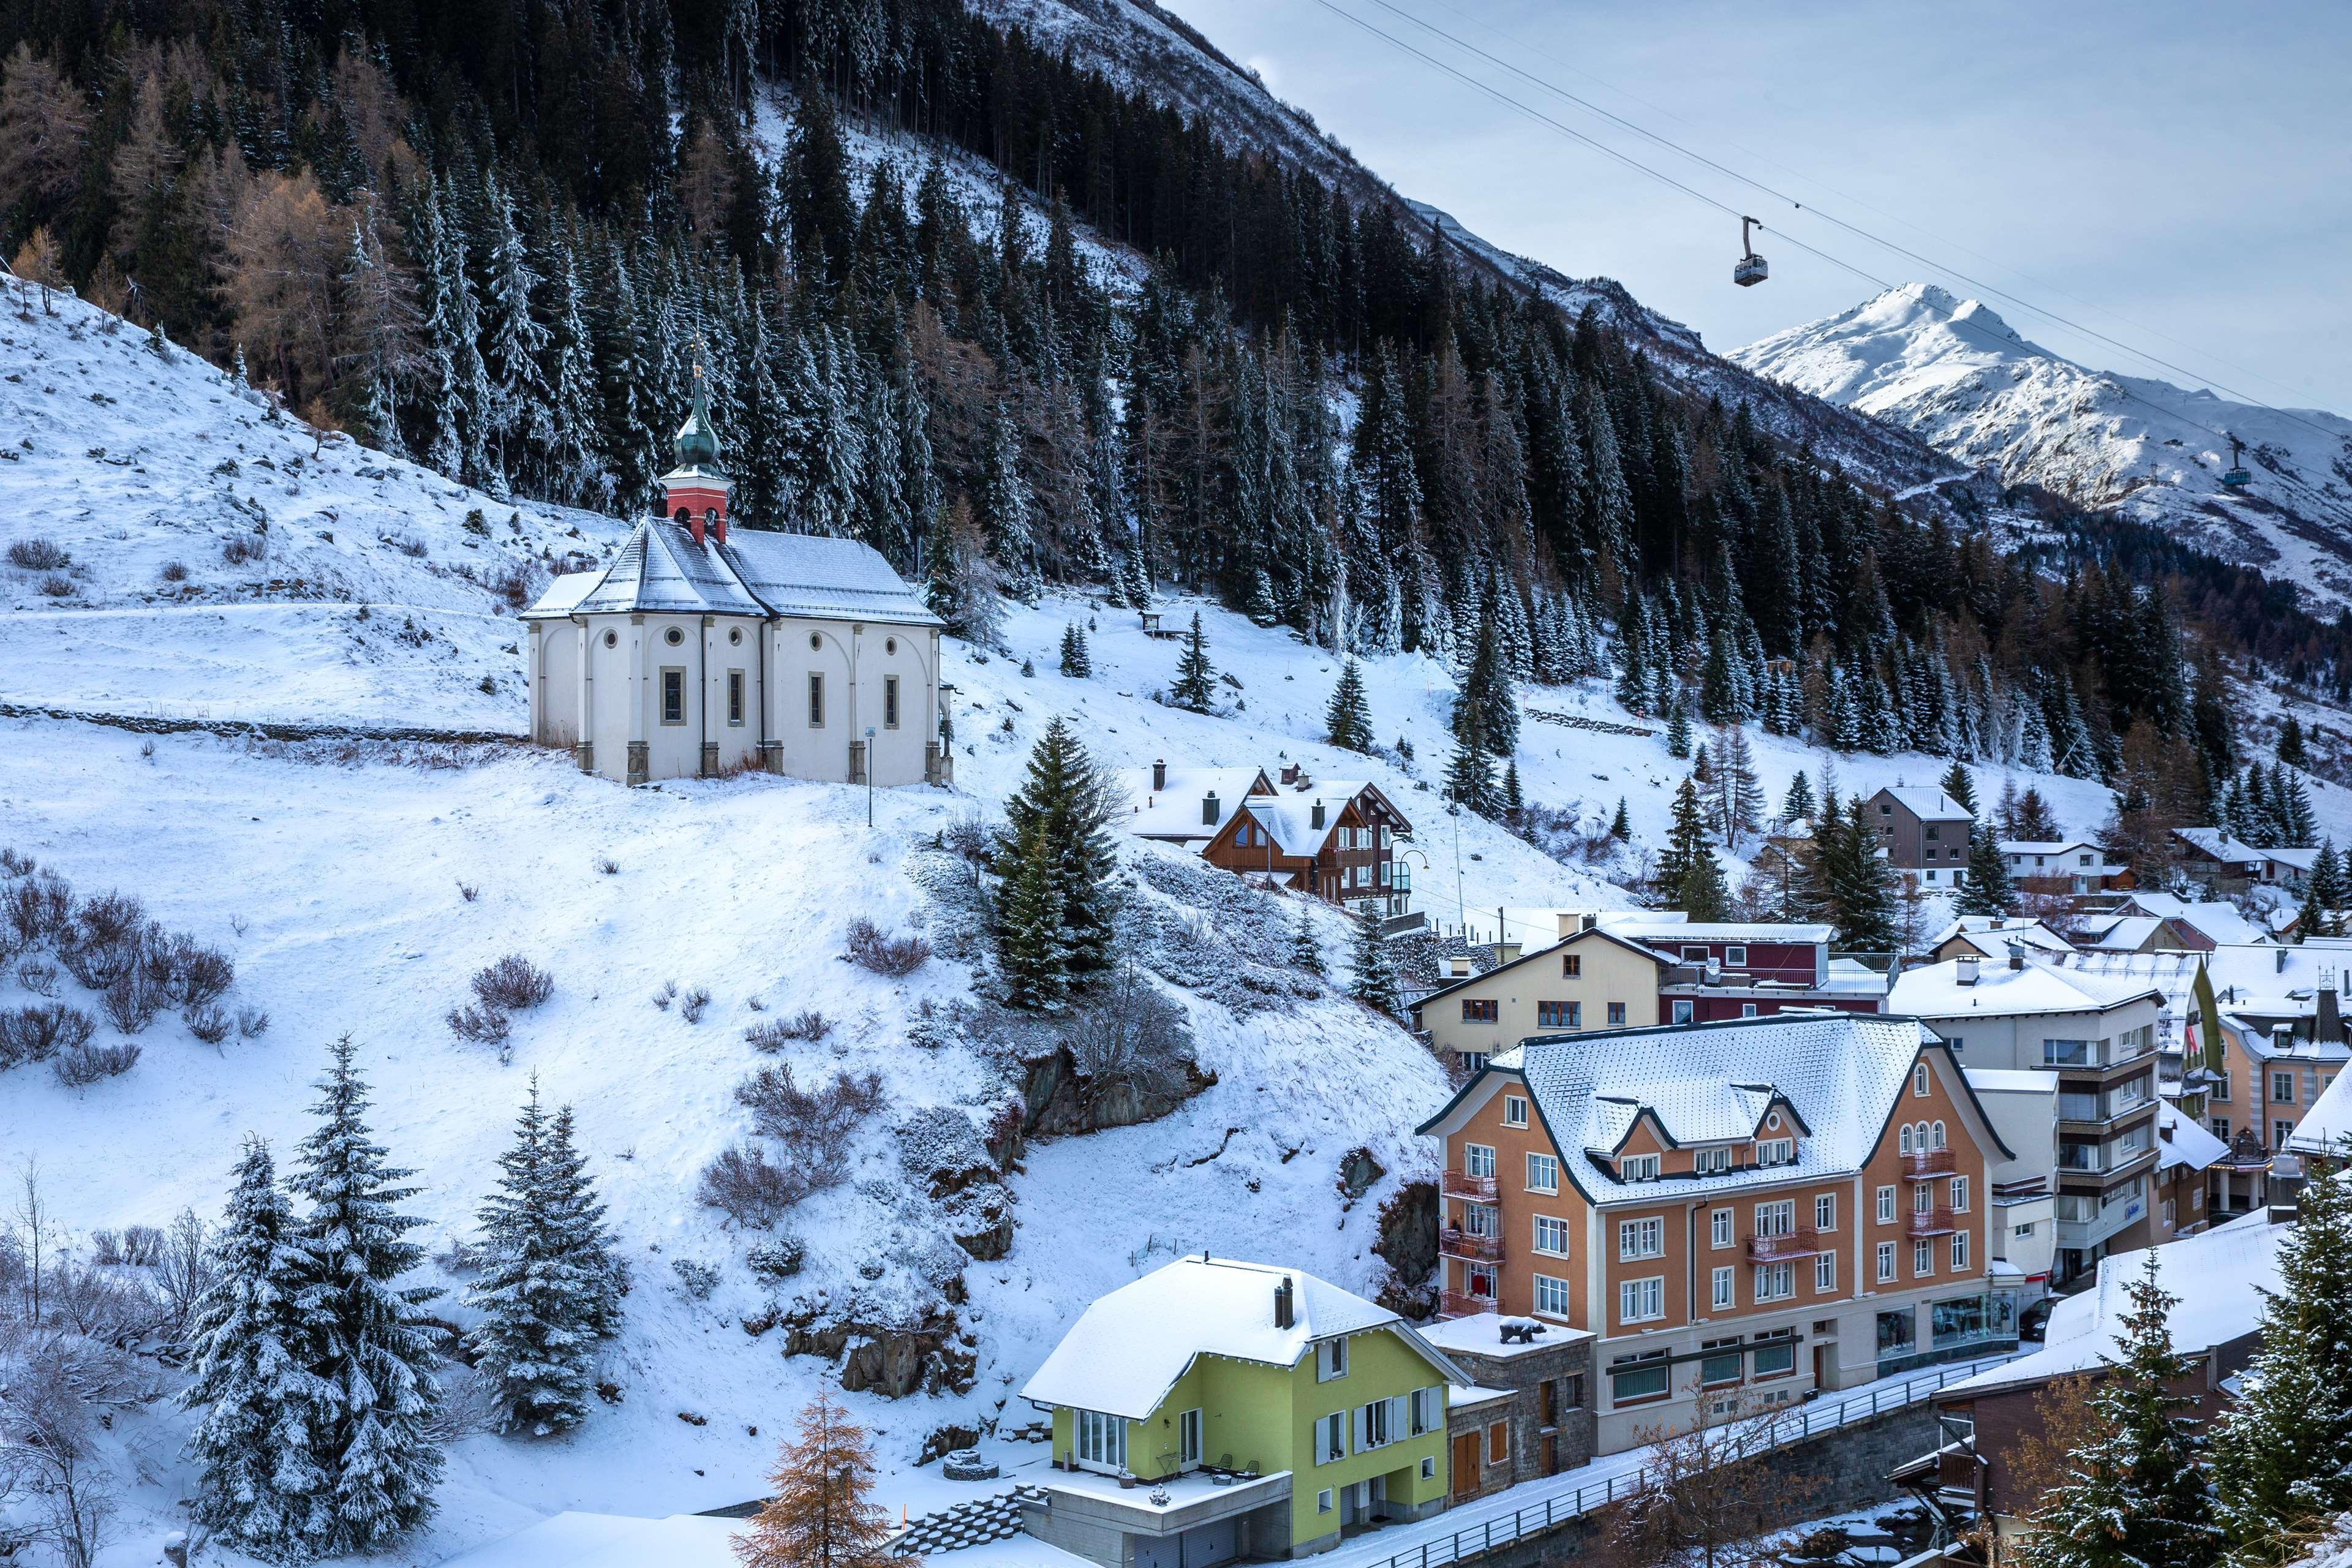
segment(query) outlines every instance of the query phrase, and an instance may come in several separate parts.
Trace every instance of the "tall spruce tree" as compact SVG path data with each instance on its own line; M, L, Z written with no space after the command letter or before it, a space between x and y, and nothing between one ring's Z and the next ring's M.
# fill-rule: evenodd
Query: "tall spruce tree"
M294 1297L310 1263L265 1142L247 1138L225 1220L211 1244L212 1279L195 1311L190 1336L193 1377L178 1402L198 1415L189 1449L201 1467L193 1517L218 1537L265 1561L294 1563L326 1553L335 1535L330 1479L314 1456L314 1435L331 1419L331 1391L309 1371L306 1327Z
M2322 1176L2304 1184L2296 1222L2281 1241L2278 1260L2282 1289L2265 1295L2260 1345L2239 1398L2219 1417L2212 1438L2211 1467L2217 1514L2236 1554L2248 1561L2277 1561L2289 1552L2299 1534L2320 1516L2352 1507L2352 1191L2339 1176ZM2338 1160L2352 1160L2352 1143L2347 1143Z
M2221 1532L2212 1521L2209 1486L2199 1464L2200 1422L2187 1414L2199 1402L2174 1390L2198 1371L2199 1358L2174 1352L2167 1321L2175 1299L2158 1285L2158 1247L2145 1250L2143 1270L2128 1288L2131 1305L2122 1319L2121 1353L2090 1396L2090 1436L2068 1456L2068 1477L2047 1495L2016 1549L2024 1568L2207 1568L2218 1556Z
M1955 903L1958 914L2004 918L2016 913L2018 898L1998 843L1989 832L1980 829L1972 834L1966 880Z
M1056 715L1034 748L1022 785L1006 802L1007 828L999 844L1001 874L1014 881L1034 850L1043 856L1053 897L1034 912L1051 911L1055 921L1050 939L1063 975L1076 981L1109 966L1116 904L1110 879L1118 861L1108 825L1117 811L1113 784L1097 767L1064 719Z
M1956 758L1942 778L1939 784L1944 793L1958 804L1973 817L1978 815L1979 805L1971 775L1964 763Z
M1213 698L1214 669L1210 661L1200 614L1196 611L1192 616L1170 698L1174 706L1198 712L1208 712Z
M1360 666L1357 660L1349 658L1344 664L1326 711L1327 742L1345 750L1368 753L1373 745L1368 701Z
M1357 915L1352 957L1352 981L1349 994L1356 1000L1393 1019L1401 1005L1398 973L1384 934L1382 916L1369 905Z
M1291 942L1291 960L1293 966L1313 975L1323 976L1328 973L1320 943L1315 931L1311 913L1311 905L1302 902Z
M1090 677L1093 673L1089 650L1082 628L1074 622L1066 626L1059 650L1059 672L1066 677L1082 679Z
M503 1430L542 1436L569 1430L586 1418L595 1343L616 1327L614 1266L576 1149L558 1150L553 1127L542 1108L535 1074L509 1149L500 1157L500 1185L480 1209L482 1268L467 1299L484 1320L468 1336L478 1371L494 1384Z
M1042 825L1033 823L1015 842L999 848L996 866L1003 881L993 911L995 948L1007 1001L1013 1006L1036 1011L1058 1008L1069 987L1068 970L1059 945L1063 910L1057 890L1054 858Z
M328 1386L328 1418L310 1433L312 1459L323 1474L330 1522L327 1549L342 1553L380 1551L429 1517L444 1457L430 1429L442 1393L433 1370L437 1335L422 1309L440 1292L394 1283L423 1261L423 1248L405 1237L425 1222L395 1208L416 1192L399 1184L413 1173L388 1165L366 1122L367 1086L354 1064L355 1047L346 1035L333 1043L313 1111L320 1124L303 1141L292 1190L308 1203L299 1235L306 1251L295 1290L310 1371Z
M1657 866L1656 884L1671 907L1684 910L1694 922L1724 919L1727 901L1724 876L1715 854L1706 815L1695 780L1687 775L1675 794L1668 845Z

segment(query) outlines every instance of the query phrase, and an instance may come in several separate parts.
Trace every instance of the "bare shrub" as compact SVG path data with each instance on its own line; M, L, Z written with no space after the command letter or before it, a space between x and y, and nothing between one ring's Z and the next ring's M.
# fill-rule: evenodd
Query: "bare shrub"
M131 1266L143 1268L155 1268L163 1258L167 1240L164 1231L150 1226L135 1225L127 1227L122 1236L122 1261Z
M599 875L611 876L617 875L621 869L617 862L610 857L600 857L594 863L594 868Z
M222 560L227 564L234 566L261 560L267 553L267 541L261 534L247 531L230 535L223 541L221 548Z
M7 559L11 564L27 571L48 572L62 571L70 564L70 554L53 540L44 537L33 537L13 541L8 547Z
M69 886L53 873L45 872L13 879L0 904L0 909L21 944L31 945L52 940L67 931L74 910Z
M168 562L160 569L159 575L164 582L176 584L184 582L190 576L189 570L184 563L176 561Z
M18 968L18 978L26 990L37 995L47 998L55 997L59 971L56 964L28 958Z
M762 1021L749 1027L745 1033L746 1041L759 1050L772 1054L781 1051L793 1042L815 1042L824 1038L832 1029L831 1021L816 1010L804 1010L792 1016Z
M213 1281L213 1258L207 1225L191 1207L175 1217L166 1236L157 1262L155 1280L166 1304L168 1320L176 1327L184 1325Z
M886 937L871 921L861 916L852 921L847 934L848 956L854 963L875 973L899 978L919 969L932 955L929 944L919 935Z
M478 900L479 893L478 885L471 884L459 880L457 885L462 902L472 903Z
M226 1012L215 1004L207 1004L202 1006L189 1008L183 1016L192 1035L202 1043L217 1047L226 1039L232 1027L231 1020Z
M687 992L679 1004L679 1013L688 1024L698 1024L711 1000L711 994L706 987L697 986Z
M478 972L471 980L472 989L486 1005L509 1011L524 1010L540 1005L551 998L555 985L552 976L519 953L511 953Z
M509 564L492 575L488 584L491 591L512 609L523 609L537 598L543 586L543 575L534 564L527 562L517 562Z
M1186 1014L1129 963L1088 1005L1072 1012L1064 1030L1075 1064L1094 1095L1114 1090L1132 1094L1141 1105L1173 1103L1191 1092L1198 1071Z
M108 1022L125 1035L138 1035L152 1024L161 999L142 971L134 969L120 974L105 991L101 1005Z
M60 598L71 596L75 591L73 583L67 576L53 574L43 578L38 585L38 592L47 596Z
M265 1010L251 1006L240 1008L236 1017L236 1027L240 1037L248 1040L257 1039L266 1033L269 1026L269 1016Z
M89 1233L89 1242L93 1262L97 1265L110 1267L121 1265L124 1261L120 1234L110 1229L98 1227Z
M663 986L652 994L650 1000L657 1010L667 1012L678 995L678 987L674 979L666 983Z
M37 864L32 858L26 856L10 847L0 847L0 877L13 879L31 875L37 868Z
M58 949L59 961L79 984L92 990L105 992L121 979L138 972L146 954L141 944L133 942L107 943L69 940L60 943Z
M882 1085L878 1074L869 1073L861 1078L839 1072L831 1084L810 1089L797 1084L789 1065L764 1066L737 1087L735 1099L752 1112L755 1130L778 1141L793 1162L827 1172L845 1170L836 1156L859 1122L882 1103ZM820 1175L811 1185L834 1184Z
M184 935L173 938L170 949L170 993L183 1006L193 1009L205 1007L217 1001L234 984L234 962L217 949L207 947Z
M469 1004L450 1009L445 1019L453 1036L468 1042L505 1047L510 1036L510 1023L507 1014L495 1006L483 1004Z
M82 1043L62 1049L54 1059L53 1068L59 1081L69 1088L83 1088L130 1070L141 1057L142 1047L129 1043L103 1046Z
M110 946L118 945L145 930L146 916L142 903L134 896L110 891L87 898L75 912L74 922L79 942Z
M748 1144L722 1151L702 1172L698 1192L698 1202L720 1210L736 1225L754 1228L770 1228L811 1190L803 1174L771 1162L759 1147Z
M96 1022L87 1013L58 1002L0 1012L0 1068L41 1061L86 1045L96 1033Z

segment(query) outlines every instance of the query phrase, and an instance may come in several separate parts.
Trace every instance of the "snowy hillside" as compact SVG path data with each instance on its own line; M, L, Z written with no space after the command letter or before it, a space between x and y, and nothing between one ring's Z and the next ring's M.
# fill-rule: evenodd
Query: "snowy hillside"
M1730 353L1735 363L1799 390L1889 421L1968 465L1993 467L2008 482L2032 481L2083 504L2155 524L2221 558L2254 567L2334 604L2352 603L2352 420L2315 410L2274 411L2155 381L2089 370L2026 340L1981 302L1958 300L1934 285L1908 284L1838 315L1769 337ZM2231 434L2245 443L2252 486L2234 495L2221 485Z

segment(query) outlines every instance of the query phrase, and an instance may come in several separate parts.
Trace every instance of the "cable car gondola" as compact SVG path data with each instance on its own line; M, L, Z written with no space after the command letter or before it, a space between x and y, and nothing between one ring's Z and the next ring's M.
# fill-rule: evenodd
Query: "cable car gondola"
M1742 243L1744 255L1735 265L1733 279L1736 286L1749 287L1765 280L1769 276L1769 267L1765 258L1755 253L1748 238L1749 226L1762 226L1759 221L1743 216Z
M2229 437L2231 449L2231 466L2221 476L2221 482L2226 489L2243 489L2251 484L2251 476L2248 470L2240 464L2244 444L2233 435Z

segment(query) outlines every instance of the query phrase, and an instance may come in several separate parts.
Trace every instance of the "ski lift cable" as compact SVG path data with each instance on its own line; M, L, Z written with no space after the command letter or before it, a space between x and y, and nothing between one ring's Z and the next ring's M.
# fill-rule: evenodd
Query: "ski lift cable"
M1323 8L1490 98L1563 134L1731 216L1745 216L1739 210L1573 128L1343 9L1332 0L1316 0ZM1884 278L1781 230L1772 230L1776 237L1886 292L1898 287ZM2110 374L2105 377L2121 395L2169 420L2200 430L2226 443L2229 434L2149 400ZM1923 299L1920 305L1940 316L1957 331L1973 332L1989 347L2003 351L2014 345L1991 334L1977 323ZM2333 441L2338 437L2317 426L2309 426Z
M1486 61L1541 88L1656 144L1869 242L1921 265L1943 272L1967 285L2168 372L2189 378L2245 403L2291 419L2332 440L2334 434L2213 378L2168 361L1934 259L1854 224L1649 130L1411 14L1389 0L1370 0L1374 5Z
M2182 340L2092 299L2074 293L2000 258L1982 253L1903 216L1738 142L1724 142L1731 150L1824 191L1829 195L1968 257L2009 272L2030 284L2107 316L2123 324L2316 405L2324 401L2305 388L2227 359L2200 345ZM1668 107L1618 86L1445 0L1428 1L1516 48L1540 58L1694 132L1706 130ZM1554 92L1581 102L1552 84L1530 78ZM1634 123L1620 119L1620 122L1648 136L1652 134ZM1609 111L1591 105L1600 114Z

